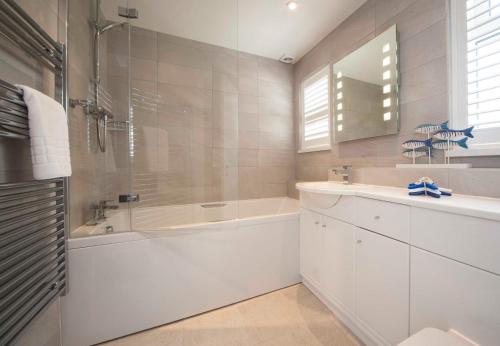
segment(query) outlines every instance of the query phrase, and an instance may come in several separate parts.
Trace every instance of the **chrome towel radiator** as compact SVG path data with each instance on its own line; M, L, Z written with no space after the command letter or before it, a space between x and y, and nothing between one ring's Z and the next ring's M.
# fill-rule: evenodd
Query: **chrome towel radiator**
M58 178L49 180L33 181L0 181L0 345L7 345L13 342L23 329L59 296L65 294L67 289L67 254L66 244L69 215L67 206L68 196L68 178ZM67 110L67 69L66 46L52 39L14 0L0 0L0 35L9 42L54 73L57 98ZM9 141L29 141L28 112L20 89L0 78L0 136ZM4 140L0 140L0 145L4 145Z
M6 184L0 184L0 345L5 345L11 340L46 306L54 300L66 287L65 221L65 210L64 179Z

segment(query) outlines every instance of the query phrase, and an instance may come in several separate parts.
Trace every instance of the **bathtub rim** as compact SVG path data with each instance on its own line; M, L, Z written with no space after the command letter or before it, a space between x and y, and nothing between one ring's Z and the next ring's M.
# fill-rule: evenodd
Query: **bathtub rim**
M292 220L299 220L299 210L293 212L276 214L262 215L238 219L234 219L221 221L192 224L186 224L167 227L159 229L143 230L130 230L107 234L98 234L72 238L68 238L68 250L73 250L97 246L102 246L128 242L138 241L155 238L159 238L183 234L190 231L196 232L224 230L242 228L260 224L282 222Z

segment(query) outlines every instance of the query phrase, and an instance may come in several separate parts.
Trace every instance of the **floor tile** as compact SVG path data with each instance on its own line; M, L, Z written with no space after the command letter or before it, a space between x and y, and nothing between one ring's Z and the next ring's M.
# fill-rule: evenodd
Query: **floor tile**
M355 336L302 284L298 284L229 306L183 320L111 341L101 345L114 346L225 346L296 346L357 346L361 344Z

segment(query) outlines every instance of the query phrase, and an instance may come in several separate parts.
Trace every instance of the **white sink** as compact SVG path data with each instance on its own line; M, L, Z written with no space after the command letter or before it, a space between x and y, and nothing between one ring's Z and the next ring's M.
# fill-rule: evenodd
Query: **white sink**
M350 185L339 182L329 181L322 181L320 182L305 182L297 183L296 186L300 191L313 192L319 192L327 194L348 195L355 195L356 191L360 188L355 184L350 184Z

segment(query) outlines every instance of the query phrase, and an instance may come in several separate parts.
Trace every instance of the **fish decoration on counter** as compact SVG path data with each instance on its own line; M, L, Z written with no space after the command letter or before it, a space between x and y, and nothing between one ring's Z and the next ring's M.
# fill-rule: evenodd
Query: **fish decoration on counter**
M429 124L431 123L422 124L416 127L415 130L416 133L424 134L428 134L435 133L435 132L448 130L448 121L445 122L440 124Z
M428 158L428 164L431 164L432 152L431 154L432 149L436 149L446 151L444 156L445 160L445 164L449 164L450 160L449 151L459 147L461 148L468 149L467 140L474 137L472 133L474 127L472 126L468 128L457 130L449 128L448 121L438 124L427 123L419 125L415 128L415 132L423 135L427 135L427 140L411 139L403 143L402 146L405 149L402 154L405 157L412 159L414 165L416 163L416 159L427 156Z
M402 154L406 157L409 158L416 158L423 157L429 155L429 148L425 147L421 148L415 149L408 149L404 150Z
M412 139L402 143L402 147L406 149L409 149L414 150L427 147L431 147L432 145L432 141L431 139L425 140L418 140Z
M460 140L441 140L433 141L432 143L432 147L436 149L447 150L457 147L461 147L465 149L469 149L467 143L468 137L466 137Z
M472 129L473 131L474 126L473 126L466 129L461 130L457 130L447 129L437 131L433 136L438 139L443 140L453 139L457 138L461 138L465 137L474 138L472 134Z

